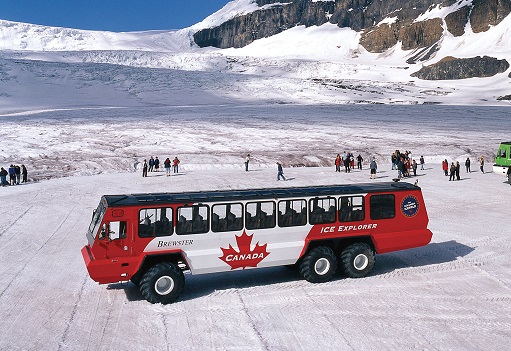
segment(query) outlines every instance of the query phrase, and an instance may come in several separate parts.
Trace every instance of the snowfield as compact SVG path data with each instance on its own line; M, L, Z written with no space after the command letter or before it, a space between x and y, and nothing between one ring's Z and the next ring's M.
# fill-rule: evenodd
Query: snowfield
M490 172L483 174L474 165L472 174L462 170L462 180L449 182L437 163L427 163L425 169L409 182L418 180L423 189L433 235L432 243L424 247L377 256L375 269L369 277L350 280L338 274L327 284L311 284L301 279L296 272L285 268L256 269L198 276L186 275L186 286L178 302L169 305L149 304L131 283L98 285L89 278L80 253L92 212L103 194L246 188L269 186L291 186L369 182L368 168L348 174L335 172L332 167L284 168L285 174L291 181L277 183L275 168L258 168L246 173L241 166L237 169L184 169L178 176L166 177L161 172L142 179L140 172L70 177L1 188L0 195L4 210L0 226L0 306L0 350L359 350L499 350L506 349L511 335L511 271L509 229L503 220L509 216L511 186L504 183L504 177ZM387 164L380 164L377 182L388 181L396 175Z
M0 221L0 350L135 350L392 350L507 350L511 336L511 272L509 215L511 206L511 188L503 176L490 171L499 142L511 140L510 102L496 99L509 93L509 70L490 78L455 81L422 81L409 75L422 67L405 63L415 52L404 52L399 45L382 54L370 54L358 45L358 33L327 24L320 27L297 27L239 49L198 48L192 41L193 32L255 9L253 0L237 0L193 27L176 31L116 33L46 27L0 20L0 166L27 165L29 183L0 188L3 209ZM375 157L380 167L376 182L391 181L396 175L389 162L393 150L412 150L412 158L426 157L426 168L408 182L420 181L434 238L428 246L377 256L374 272L364 279L349 279L337 274L331 282L311 285L287 268L251 269L199 276L186 275L186 286L179 300L171 305L149 304L132 283L98 285L89 278L80 252L93 211L104 194L167 192L369 182L368 159ZM444 36L439 53L423 64L431 64L446 56L465 57L487 55L511 61L511 15L485 33L474 34L468 29L463 37ZM140 164L151 156L180 158L180 174L166 178L161 171L142 179ZM364 171L334 173L334 157L345 150L364 156ZM463 163L468 156L472 162L472 173L463 172L461 181L448 182L441 169L441 159ZM448 8L433 8L422 18L443 17L465 1ZM275 161L282 161L288 182L276 182ZM243 170L245 154L251 153L250 173ZM486 158L485 173L478 171L477 157Z

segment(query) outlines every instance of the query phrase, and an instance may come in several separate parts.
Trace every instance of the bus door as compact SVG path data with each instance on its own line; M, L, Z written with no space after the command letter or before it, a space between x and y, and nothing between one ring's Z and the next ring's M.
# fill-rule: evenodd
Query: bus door
M106 247L106 258L122 257L129 256L131 251L130 246L129 240L127 237L127 221L111 221L103 223L101 228L100 237L107 238Z

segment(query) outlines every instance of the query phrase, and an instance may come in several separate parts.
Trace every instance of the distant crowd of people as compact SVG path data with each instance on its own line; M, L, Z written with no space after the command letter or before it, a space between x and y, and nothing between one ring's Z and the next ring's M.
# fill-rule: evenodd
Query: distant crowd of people
M355 168L355 158L357 161L357 169L361 170L362 168L363 157L359 154L356 158L354 157L353 153L344 151L342 154L337 154L337 155L334 162L335 166L335 171L337 172L341 172L341 167L345 167L344 168L345 173L348 173Z
M402 152L395 150L391 155L392 170L397 170L397 176L396 181L406 177L417 176L417 169L424 170L425 160L423 154L419 158L419 163L411 157L412 152L408 150ZM362 170L364 159L360 153L356 158L353 153L345 151L336 155L334 162L335 168L335 172L341 172L342 167L345 173L350 173L355 167L355 161L358 170ZM9 185L6 181L6 175L10 174L10 185L20 184L19 173L23 175L23 182L26 182L26 169L24 165L21 166L21 172L16 173L16 166L11 166L8 173L3 168L0 174L2 181L2 185ZM454 161L450 163L446 159L442 161L442 169L445 175L449 177L449 181L460 180L460 161ZM147 177L149 172L159 172L160 164L160 158L151 156L148 162L145 158L142 165L142 176ZM179 173L180 160L176 157L172 160L167 157L163 163L167 177L174 173ZM369 163L370 179L376 179L378 166L375 157L371 157ZM277 168L277 180L286 180L283 170L283 166L280 162L276 162ZM251 161L251 155L248 153L244 159L244 168L247 173L249 170L249 165ZM465 164L467 174L471 172L471 160L467 157ZM481 172L484 173L484 159L482 155L478 159ZM508 179L511 185L510 172L511 174L511 166L507 173Z
M157 155L156 157L151 156L148 163L146 159L144 159L142 167L142 176L147 177L149 172L159 172L160 165L160 161ZM163 164L167 176L171 176L171 168L173 171L173 173L179 173L179 168L180 160L176 157L171 161L168 157L164 160Z
M27 182L27 175L28 173L25 165L20 165L22 166L11 164L7 171L4 167L0 167L0 182L1 186L16 185ZM9 177L9 182L7 181L7 177Z

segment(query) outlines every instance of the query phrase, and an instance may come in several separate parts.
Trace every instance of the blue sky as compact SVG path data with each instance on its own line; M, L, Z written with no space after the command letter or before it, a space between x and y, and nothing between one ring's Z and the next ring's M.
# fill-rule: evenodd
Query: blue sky
M0 19L37 24L81 29L114 31L116 32L167 29L181 29L196 23L223 7L230 0L95 0L0 0Z

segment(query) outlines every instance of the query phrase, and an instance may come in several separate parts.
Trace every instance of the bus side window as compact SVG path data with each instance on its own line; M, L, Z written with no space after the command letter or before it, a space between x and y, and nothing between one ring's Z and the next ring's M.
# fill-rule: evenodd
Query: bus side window
M279 208L278 215L278 223L280 227L301 226L307 224L307 215L306 200L284 200L279 202L278 207Z
M315 198L310 200L309 213L309 220L310 224L315 224L332 223L336 221L336 199L332 197L327 197L325 198Z
M343 196L339 198L339 221L342 222L356 221L363 220L365 217L363 204L364 200L363 196Z
M276 221L276 207L275 202L271 201L266 201L262 202L252 202L246 204L245 218L246 222L245 225L246 229L258 229L271 228L275 227Z
M177 218L176 233L179 235L194 234L198 234L205 233L209 231L209 207L205 205L195 205L191 206L178 207L177 211Z
M212 206L212 211L211 228L213 232L237 231L243 229L243 207L241 203L234 203L230 204L220 204Z
M170 236L173 232L172 213L172 208L148 208L146 209L141 209L139 213L138 235L141 237Z
M108 225L108 236L110 240L122 239L126 238L126 228L127 226L125 221L118 221L114 222L110 222Z
M395 217L395 198L393 194L386 194L382 195L372 195L370 198L370 218L374 220L377 219L386 219Z

